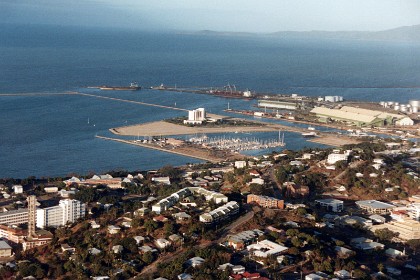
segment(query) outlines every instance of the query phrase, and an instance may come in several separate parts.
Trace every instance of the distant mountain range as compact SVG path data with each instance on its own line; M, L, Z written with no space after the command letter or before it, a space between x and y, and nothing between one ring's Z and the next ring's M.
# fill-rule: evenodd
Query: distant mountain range
M271 33L261 33L239 32L221 32L208 30L204 30L193 33L195 34L204 35L239 36L268 36L288 38L295 38L332 39L366 40L379 41L420 41L420 25L416 25L412 26L406 26L388 30L380 31L301 31L282 31Z

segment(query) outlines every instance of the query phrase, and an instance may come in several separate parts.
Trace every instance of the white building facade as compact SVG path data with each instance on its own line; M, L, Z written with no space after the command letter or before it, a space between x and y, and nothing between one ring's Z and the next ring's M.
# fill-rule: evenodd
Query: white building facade
M197 108L199 109L189 111L188 114L188 120L184 120L184 124L202 124L202 122L206 120L206 113L204 108Z
M51 207L41 209L37 209L36 220L37 227L41 228L50 227L56 227L64 225L68 222L75 222L76 220L85 216L85 204L77 200L71 199L60 200L59 205Z
M334 153L328 155L327 162L329 164L334 164L339 161L347 161L349 156L349 152L346 151L344 154Z

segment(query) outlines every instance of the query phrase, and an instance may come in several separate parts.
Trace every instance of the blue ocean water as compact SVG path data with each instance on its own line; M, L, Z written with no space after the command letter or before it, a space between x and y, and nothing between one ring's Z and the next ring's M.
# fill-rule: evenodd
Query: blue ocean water
M178 107L189 109L204 107L210 112L222 114L229 101L232 109L249 109L255 101L231 100L205 95L146 90L138 92L102 92L82 87L92 85L125 85L134 80L145 86L164 84L183 86L221 86L228 83L260 92L283 93L297 93L314 96L325 95L342 95L346 98L371 101L390 100L403 102L420 97L420 70L420 45L413 43L393 43L375 42L287 40L278 38L252 37L207 36L192 34L138 33L133 31L50 27L46 26L17 26L5 25L0 30L0 93L80 91L172 106L176 103ZM157 120L182 115L182 112L113 101L72 95L52 96L0 96L0 177L61 176L72 173L103 172L113 169L154 169L166 164L178 165L198 161L193 159L96 139L95 135L108 135L111 127ZM285 133L287 148L296 149L306 146L320 146L305 141L301 136L293 133ZM275 132L256 135L264 139L277 137Z

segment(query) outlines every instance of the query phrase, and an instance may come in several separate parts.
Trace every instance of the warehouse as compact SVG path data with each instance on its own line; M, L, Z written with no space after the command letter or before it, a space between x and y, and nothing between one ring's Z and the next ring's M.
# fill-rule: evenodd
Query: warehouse
M315 114L321 122L326 122L330 119L335 121L344 122L348 124L352 124L359 127L366 126L384 126L384 120L371 116L348 112L336 109L332 109L321 107L317 107L310 111Z
M400 125L413 125L413 121L405 115L395 114L379 111L359 108L347 106L344 106L340 109L332 109L321 107L316 107L310 112L314 114L319 118L319 121L326 122L330 120L342 122L360 127L368 126L382 126L395 124Z

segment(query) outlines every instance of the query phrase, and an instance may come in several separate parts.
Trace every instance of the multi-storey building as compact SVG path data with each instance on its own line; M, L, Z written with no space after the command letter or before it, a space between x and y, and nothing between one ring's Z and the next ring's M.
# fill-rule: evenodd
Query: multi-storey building
M188 114L188 120L184 120L184 124L202 124L202 122L206 120L206 113L204 108L197 108L199 109L189 111Z
M411 218L418 221L420 220L420 203L413 203L407 207L407 210L408 214L410 217Z
M284 201L272 197L249 194L248 196L247 194L247 203L256 203L262 207L267 208L271 208L284 209Z
M340 200L329 198L325 199L323 199L315 200L316 205L318 205L325 208L329 211L337 212L341 212L343 210L344 206L344 202Z
M0 224L12 225L16 225L23 224L28 222L28 209L20 209L16 210L13 210L1 213L0 214Z
M235 201L231 201L219 207L218 208L207 213L205 213L199 216L199 221L208 224L217 223L223 220L229 219L231 217L239 212L239 204Z
M41 209L37 209L37 227L44 228L49 226L53 227L57 227L61 225L64 225L68 222L75 222L76 220L85 216L85 204L84 204L77 200L70 199L60 200L59 205L51 207Z

